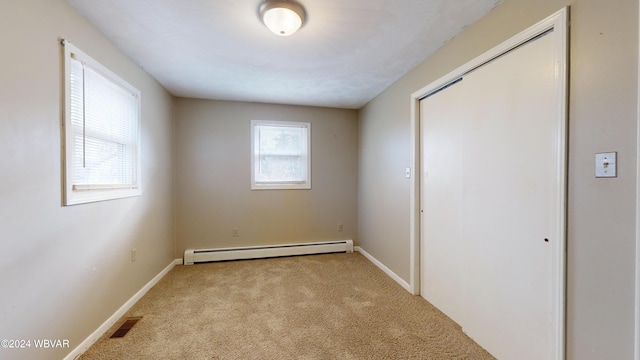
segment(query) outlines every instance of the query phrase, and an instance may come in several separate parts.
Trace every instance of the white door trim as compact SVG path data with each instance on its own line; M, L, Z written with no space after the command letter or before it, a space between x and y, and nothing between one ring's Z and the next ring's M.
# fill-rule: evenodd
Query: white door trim
M637 183L636 186L636 257L635 280L635 306L634 347L634 360L640 360L640 75L638 78L638 96L637 113L638 117L637 124L637 133L636 156L637 161L636 168ZM640 61L638 67L640 72ZM638 17L640 20L640 11ZM639 47L639 55L640 53L640 45Z
M411 180L410 196L410 290L415 295L420 294L420 185L422 172L420 168L420 98L452 82L464 74L549 30L554 31L558 57L556 64L557 82L556 87L559 95L557 112L558 118L558 169L557 185L559 190L556 200L556 207L559 212L554 235L559 241L555 242L554 279L553 329L555 342L554 347L555 360L565 359L565 310L566 288L566 215L567 141L568 46L568 6L559 11L446 75L419 90L411 94L411 155L410 164L413 168L413 176ZM637 333L640 320L640 314L636 317ZM640 213L640 197L637 202ZM635 360L640 360L637 351ZM637 304L639 314L640 304ZM640 227L640 215L638 221Z

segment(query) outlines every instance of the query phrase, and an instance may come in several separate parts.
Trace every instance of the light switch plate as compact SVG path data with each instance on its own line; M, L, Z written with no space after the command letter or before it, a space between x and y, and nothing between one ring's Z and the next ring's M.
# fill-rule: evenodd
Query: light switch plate
M616 152L610 152L608 153L600 153L596 154L595 159L595 174L596 178L617 177L617 166L616 162L617 154Z

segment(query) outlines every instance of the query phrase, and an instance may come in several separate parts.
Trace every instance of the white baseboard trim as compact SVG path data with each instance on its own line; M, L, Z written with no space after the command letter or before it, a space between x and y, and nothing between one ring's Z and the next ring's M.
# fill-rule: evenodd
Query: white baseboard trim
M354 250L360 253L389 276L406 290L411 293L411 286L404 280L383 264L359 246L354 246Z
M64 358L64 360L75 360L87 350L119 319L139 300L156 284L176 265L182 265L182 259L175 259L157 275L152 279L126 302L110 317L88 337Z

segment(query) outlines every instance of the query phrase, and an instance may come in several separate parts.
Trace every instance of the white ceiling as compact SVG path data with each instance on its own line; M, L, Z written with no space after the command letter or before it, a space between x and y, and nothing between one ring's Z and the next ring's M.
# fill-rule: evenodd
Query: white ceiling
M307 9L307 23L294 35L287 37L276 36L267 29L258 18L257 9L262 0L68 0L74 7L175 96L184 97L359 109L466 27L495 7L502 0L298 0Z

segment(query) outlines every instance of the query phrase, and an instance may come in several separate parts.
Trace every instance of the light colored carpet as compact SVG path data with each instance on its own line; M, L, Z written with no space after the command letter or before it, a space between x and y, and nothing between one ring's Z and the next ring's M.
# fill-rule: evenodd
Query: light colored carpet
M319 255L213 263L176 267L141 299L125 316L83 355L81 359L327 359L492 359L494 358L464 334L456 324L422 298L411 295L361 255L354 253ZM124 317L143 317L123 339L109 339L110 335L124 322Z

